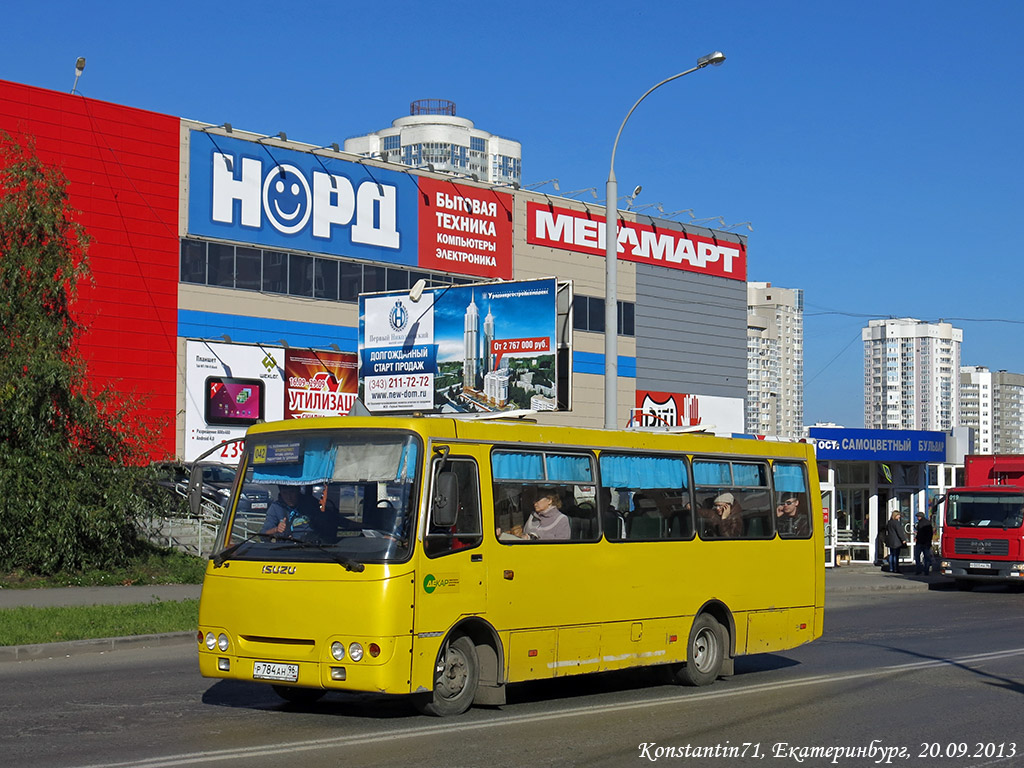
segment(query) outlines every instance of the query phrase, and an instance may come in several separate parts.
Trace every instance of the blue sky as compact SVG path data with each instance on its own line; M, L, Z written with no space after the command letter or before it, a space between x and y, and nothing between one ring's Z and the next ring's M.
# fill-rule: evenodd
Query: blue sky
M1024 202L1021 134L1024 82L1024 3L1011 0L846 1L722 0L715 2L481 2L252 3L15 2L7 4L0 33L0 78L58 90L71 90L76 56L88 57L78 91L89 97L269 134L284 130L292 140L326 144L385 127L419 98L448 98L480 128L522 142L524 184L557 177L562 192L596 186L602 199L614 134L630 106L650 85L691 66L700 55L721 49L728 61L659 88L631 117L619 146L615 165L621 191L644 186L635 204L661 203L666 211L692 208L698 218L723 216L727 224L749 221L749 278L805 290L805 418L862 426L862 326L875 317L945 318L964 329L963 362L1024 373L1022 277L1016 226Z

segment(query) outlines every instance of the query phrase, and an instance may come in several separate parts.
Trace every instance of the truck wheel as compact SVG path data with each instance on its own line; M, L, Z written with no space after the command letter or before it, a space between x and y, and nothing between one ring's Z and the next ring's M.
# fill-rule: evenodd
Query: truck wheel
M725 653L725 630L714 618L707 614L701 614L695 619L690 632L687 649L687 662L676 673L677 680L684 684L694 686L708 686L720 675Z
M464 635L458 635L449 640L439 657L435 669L433 692L417 699L416 703L419 710L423 713L441 717L458 715L463 713L469 709L475 696L479 680L479 662L475 646L471 639Z

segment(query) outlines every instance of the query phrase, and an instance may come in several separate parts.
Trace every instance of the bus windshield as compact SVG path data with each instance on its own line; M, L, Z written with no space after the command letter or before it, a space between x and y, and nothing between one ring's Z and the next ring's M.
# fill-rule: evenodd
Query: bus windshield
M277 433L248 438L243 463L245 473L239 499L259 495L272 500L264 511L239 503L223 519L214 563L228 559L356 563L402 561L409 557L415 530L420 447L419 439L412 434L394 431L348 430Z
M950 493L947 499L946 521L948 525L959 526L1013 528L1022 526L1022 507L1024 507L1024 494L1019 492L1011 493L961 493Z

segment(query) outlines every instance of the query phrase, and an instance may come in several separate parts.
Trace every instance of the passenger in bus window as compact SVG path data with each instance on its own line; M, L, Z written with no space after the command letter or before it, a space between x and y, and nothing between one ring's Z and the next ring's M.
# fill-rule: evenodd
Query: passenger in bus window
M709 509L706 505L700 509L699 513L702 519L705 536L715 536L728 538L741 537L743 532L742 521L742 510L733 493L729 492L723 492L715 497Z
M809 534L809 527L806 514L800 510L800 499L794 494L782 494L776 509L776 527L781 537L803 538Z
M571 535L571 527L568 517L561 512L562 501L559 492L553 489L544 489L534 502L534 509L523 526L521 534L515 532L515 528L507 532L497 531L499 538L507 540L512 537L528 540L554 540L569 539Z
M545 489L538 497L534 504L534 509L523 528L524 538L537 539L569 539L571 535L571 529L568 517L561 512L562 500L556 489Z

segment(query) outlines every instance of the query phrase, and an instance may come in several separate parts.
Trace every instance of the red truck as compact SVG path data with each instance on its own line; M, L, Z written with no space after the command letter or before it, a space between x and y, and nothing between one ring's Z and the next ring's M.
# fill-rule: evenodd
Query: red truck
M1002 582L1024 585L1024 459L1024 455L969 455L965 457L964 486L950 489L940 501L944 503L944 517L941 535L941 573L954 579L958 588L971 590L977 583Z

